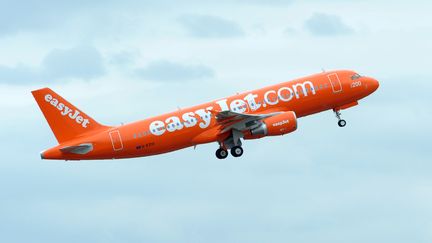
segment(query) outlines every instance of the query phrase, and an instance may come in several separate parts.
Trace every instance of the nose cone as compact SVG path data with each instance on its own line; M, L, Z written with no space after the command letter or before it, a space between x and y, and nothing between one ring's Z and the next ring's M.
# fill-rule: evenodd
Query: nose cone
M379 86L379 83L376 79L372 78L367 78L366 83L366 89L367 89L369 93L371 93L377 90Z

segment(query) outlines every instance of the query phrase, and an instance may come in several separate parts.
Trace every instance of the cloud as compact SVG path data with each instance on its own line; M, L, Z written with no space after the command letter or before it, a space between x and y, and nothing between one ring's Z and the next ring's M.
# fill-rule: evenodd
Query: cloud
M112 55L109 59L109 63L110 63L117 66L123 67L132 65L135 63L136 59L140 57L140 53L139 50L128 51L124 50L123 50Z
M136 69L136 74L141 77L145 79L159 81L183 81L199 79L214 77L214 71L209 67L202 65L186 65L172 62L168 61L161 60L152 62L147 66L143 68Z
M101 76L105 73L103 65L103 59L101 55L97 49L93 47L87 46L81 46L79 47L75 47L71 49L55 49L48 54L43 61L44 72L48 77L53 78L72 78L89 79Z
M37 72L37 70L33 69L22 64L18 64L18 65L14 67L0 66L0 83L26 83L30 81L30 80L34 80L36 76L40 76Z
M94 25L96 21L99 28L95 28L96 31L107 28L106 23L98 18L107 17L111 19L115 19L115 24L126 20L125 25L129 18L151 14L156 11L163 14L169 13L170 8L178 8L176 1L170 0L152 1L148 0L138 1L135 0L115 1L110 0L106 1L94 0L96 1L84 1L80 0L76 1L32 0L0 0L0 37L15 34L19 32L29 32L34 31L59 29L65 26L65 24L74 25L81 19L90 18L88 25ZM182 2L182 6L192 6L197 9L204 7L215 9L227 4L234 6L246 6L251 5L270 6L282 6L286 4L291 4L292 0L273 0L269 1L259 0L254 0L250 1L246 0L232 1L224 0L216 3L212 3L194 0L186 0ZM225 21L218 18L212 18L211 17L201 18L197 17L197 21L205 20L213 24L215 20L217 26L226 24L231 25L230 21ZM240 33L239 27L228 27L233 31ZM128 17L122 16L126 12ZM115 27L109 25L110 30ZM218 33L218 29L213 33Z
M321 13L316 13L307 20L304 25L307 30L312 34L316 36L327 36L344 35L352 33L353 29L344 23L339 16Z
M80 1L80 5L73 2L64 1L44 0L40 1L34 0L19 0L15 1L5 0L0 1L2 7L0 9L0 36L10 35L22 31L48 29L58 25L69 19L72 15L77 13L77 10L84 9L90 5L84 1Z
M205 15L184 15L179 18L180 23L183 25L190 35L194 37L205 38L220 38L239 37L244 36L244 32L240 26L236 23L232 21L224 19L220 17Z
M32 68L22 64L20 64L14 67L0 66L0 83L25 84L25 83L51 81L62 79L66 79L73 78L87 80L101 76L105 73L103 62L103 58L96 48L89 46L79 46L69 49L55 49L46 55L39 67Z

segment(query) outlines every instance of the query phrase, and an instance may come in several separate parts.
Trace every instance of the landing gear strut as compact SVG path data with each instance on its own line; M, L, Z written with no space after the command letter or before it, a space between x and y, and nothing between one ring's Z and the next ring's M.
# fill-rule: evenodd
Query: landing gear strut
M220 141L219 144L220 148L216 151L216 157L219 159L225 159L228 155L228 150L230 150L231 155L234 157L239 157L243 155L243 150L242 145L241 138L243 138L243 133L233 128L231 136L224 140L225 141Z
M334 111L336 116L338 120L338 126L341 127L345 127L346 125L346 121L342 119L341 120L341 116L340 118L341 114L339 110L334 109L333 111Z

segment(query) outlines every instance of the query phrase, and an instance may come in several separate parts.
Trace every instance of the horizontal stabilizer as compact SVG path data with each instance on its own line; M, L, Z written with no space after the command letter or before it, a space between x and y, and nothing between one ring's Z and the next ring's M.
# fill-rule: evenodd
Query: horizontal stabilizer
M86 154L91 151L93 150L93 145L90 143L84 143L86 144L82 144L74 146L68 146L61 148L60 147L60 151L64 153L81 154Z

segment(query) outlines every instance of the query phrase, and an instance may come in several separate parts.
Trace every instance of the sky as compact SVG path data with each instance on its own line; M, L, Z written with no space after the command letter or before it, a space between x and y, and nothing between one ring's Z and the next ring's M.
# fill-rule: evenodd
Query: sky
M432 112L431 83L432 30L431 1L410 1L358 0L300 1L296 0L182 1L110 1L0 0L0 219L0 242L241 242L420 242L432 242L432 154L430 145ZM30 91L48 86L103 124L114 125L146 118L219 98L319 72L323 70L350 69L380 80L380 88L372 95L360 101L358 106L343 111L342 116L348 123L345 128L339 128L333 113L329 111L299 119L298 131L288 135L244 142L244 154L241 158L215 159L216 144L207 144L157 156L122 160L67 162L40 160L39 152L57 144Z

